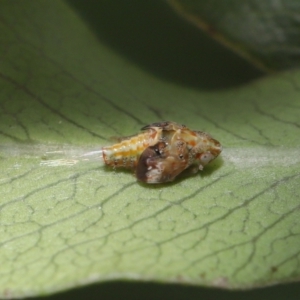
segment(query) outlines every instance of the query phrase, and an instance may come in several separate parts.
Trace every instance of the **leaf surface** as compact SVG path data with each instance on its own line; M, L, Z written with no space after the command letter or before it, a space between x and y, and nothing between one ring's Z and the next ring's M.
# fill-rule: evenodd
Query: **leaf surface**
M300 142L299 137L299 73L289 73L259 81L244 87L225 91L207 92L176 85L157 78L124 59L102 43L68 5L55 0L23 2L2 1L0 13L0 95L0 225L0 297L21 297L53 292L92 282L116 279L150 280L233 288L248 288L299 279L300 224L299 189ZM143 125L162 120L178 121L194 129L206 131L221 142L224 148L221 156L197 175L180 179L173 183L161 185L148 185L137 183L131 172L110 170L104 167L99 154L82 156L110 143L110 136L124 136L137 133Z

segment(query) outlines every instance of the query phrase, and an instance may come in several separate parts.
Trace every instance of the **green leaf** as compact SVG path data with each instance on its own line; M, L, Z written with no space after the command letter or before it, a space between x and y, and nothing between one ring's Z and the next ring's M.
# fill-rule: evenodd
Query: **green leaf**
M296 280L300 275L299 260L300 243L299 168L300 162L298 72L285 74L259 81L241 88L210 92L173 84L146 72L105 46L69 6L60 1L2 2L0 6L0 94L0 166L0 225L0 297L19 297L48 293L92 282L119 279L149 280L233 288L246 288ZM222 155L199 174L162 185L148 185L137 183L131 172L110 170L104 167L99 155L81 156L88 152L98 150L109 142L109 137L135 134L144 125L161 120L170 120L183 123L194 129L208 131L225 146Z
M255 0L248 1L232 0L221 2L217 0L167 0L179 13L183 15L194 24L203 29L210 35L220 41L251 61L262 68L268 70L281 70L291 68L295 68L300 66L299 43L300 26L299 21L300 5L298 0L291 0L280 2L275 2L272 0L263 1Z

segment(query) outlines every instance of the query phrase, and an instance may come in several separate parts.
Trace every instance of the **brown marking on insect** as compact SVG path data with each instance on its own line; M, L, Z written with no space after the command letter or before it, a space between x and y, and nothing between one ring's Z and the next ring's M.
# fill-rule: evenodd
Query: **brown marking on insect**
M202 170L204 166L219 155L222 149L221 144L206 133L199 131L195 131L188 129L185 125L181 125L174 122L160 122L158 123L153 123L142 128L143 132L137 135L122 139L120 142L114 145L102 148L104 162L108 165L114 167L122 167L134 169L138 180L148 183L159 183L172 181L185 169L190 168L195 172Z
M136 169L136 175L137 179L141 181L148 182L149 180L148 176L147 175L148 171L152 169L154 167L156 171L156 173L161 173L162 169L161 168L161 163L166 157L165 149L167 146L165 142L158 142L158 143L152 146L150 146L144 150L139 159Z

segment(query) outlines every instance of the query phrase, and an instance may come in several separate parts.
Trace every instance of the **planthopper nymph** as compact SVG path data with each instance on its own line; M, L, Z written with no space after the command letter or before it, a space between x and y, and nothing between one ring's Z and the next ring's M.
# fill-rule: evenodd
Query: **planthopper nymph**
M183 170L190 169L193 173L203 169L203 167L218 156L222 150L221 144L205 132L191 130L184 125L181 125L174 122L167 121L163 122L153 123L142 128L142 133L132 136L123 138L116 144L102 148L103 159L106 165L113 167L122 167L134 170L138 180L151 184L169 182L174 180Z

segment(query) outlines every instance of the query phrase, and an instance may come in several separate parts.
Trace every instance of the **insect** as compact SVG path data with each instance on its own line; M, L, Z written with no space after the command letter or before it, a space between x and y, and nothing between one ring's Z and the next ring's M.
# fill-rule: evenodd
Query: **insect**
M184 125L181 125L174 122L167 121L163 122L153 123L142 128L142 132L138 135L123 138L116 144L102 148L103 159L106 165L116 168L121 167L133 169L138 180L148 183L160 183L173 181L184 170L189 169L195 174L198 170L202 170L204 166L219 155L222 150L221 144L205 132L191 130Z

